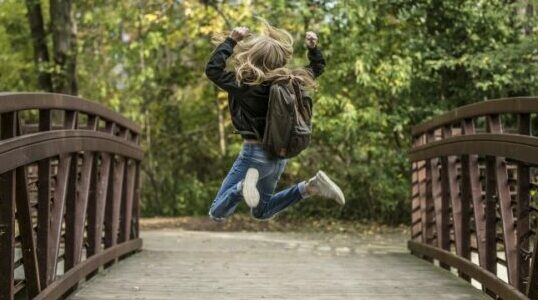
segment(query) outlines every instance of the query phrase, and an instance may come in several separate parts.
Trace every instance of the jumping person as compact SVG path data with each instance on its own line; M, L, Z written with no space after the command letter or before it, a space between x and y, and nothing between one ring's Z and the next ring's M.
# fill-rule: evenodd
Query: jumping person
M285 67L293 55L293 38L287 31L273 27L265 22L265 34L251 35L247 27L236 27L225 40L217 46L208 63L205 72L208 78L228 93L229 106L233 124L244 140L242 149L223 182L209 211L209 215L212 220L219 222L223 221L232 214L243 198L251 210L252 216L257 219L268 219L289 206L305 198L315 195L333 199L341 205L345 205L345 198L340 188L322 171L318 171L314 177L274 194L275 189L288 160L276 158L268 153L262 146L259 135L249 134L253 131L263 133L268 110L269 92L272 83L288 80L294 80L305 90L313 88L315 84L314 79L323 73L325 61L317 45L318 38L314 32L306 32L306 43L308 50L309 65L304 68L292 69ZM226 70L226 60L232 56L233 71Z

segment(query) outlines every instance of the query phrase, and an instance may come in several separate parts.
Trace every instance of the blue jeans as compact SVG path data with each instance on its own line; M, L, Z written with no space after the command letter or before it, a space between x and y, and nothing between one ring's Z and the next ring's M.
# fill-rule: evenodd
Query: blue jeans
M269 219L282 210L304 198L305 192L305 181L274 194L277 183L286 166L287 160L270 158L268 154L260 144L244 144L241 151L223 182L220 189L213 202L208 215L214 220L218 222L233 214L239 203L243 200L242 191L242 182L249 168L256 168L259 173L259 178L257 184L257 188L260 195L260 201L257 207L251 209L252 216L257 219Z

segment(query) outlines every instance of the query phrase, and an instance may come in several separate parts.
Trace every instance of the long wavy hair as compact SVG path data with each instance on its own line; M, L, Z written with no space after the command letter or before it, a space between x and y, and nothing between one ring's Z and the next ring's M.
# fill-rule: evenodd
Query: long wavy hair
M281 82L285 83L296 82L306 89L312 89L317 86L310 71L304 68L290 68L286 66L293 56L293 45L294 41L292 35L284 29L280 29L272 26L264 19L260 19L264 26L262 34L256 35L252 34L237 44L231 58L231 65L235 73L238 85L258 85L264 83L270 83Z

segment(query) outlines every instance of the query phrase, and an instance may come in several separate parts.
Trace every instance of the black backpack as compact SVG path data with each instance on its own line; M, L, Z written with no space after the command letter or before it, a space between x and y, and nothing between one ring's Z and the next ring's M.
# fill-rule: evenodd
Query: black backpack
M312 127L311 128L312 108L312 99L302 92L298 83L291 81L286 83L273 83L270 88L268 108L266 119L266 124L262 142L263 148L273 156L279 158L290 158L296 156L301 152L308 147L311 139Z

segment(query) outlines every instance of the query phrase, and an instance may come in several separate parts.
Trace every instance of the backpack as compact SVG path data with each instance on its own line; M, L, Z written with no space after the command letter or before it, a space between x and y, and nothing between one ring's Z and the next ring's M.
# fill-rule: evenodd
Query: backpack
M296 156L301 152L308 147L311 139L312 127L311 129L312 107L312 99L304 94L296 82L291 81L287 83L273 83L270 88L266 124L262 142L262 147L273 156L279 158L290 158Z

